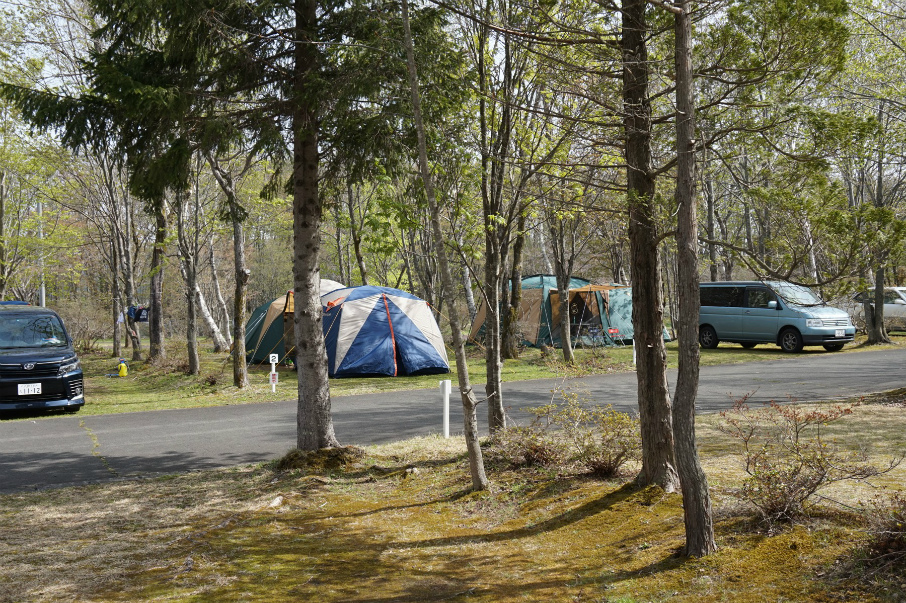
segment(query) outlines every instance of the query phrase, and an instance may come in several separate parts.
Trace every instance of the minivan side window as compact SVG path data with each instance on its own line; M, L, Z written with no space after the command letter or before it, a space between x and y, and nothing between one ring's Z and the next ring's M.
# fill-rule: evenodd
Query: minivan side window
M751 288L747 290L748 301L747 306L751 308L760 308L767 309L769 301L776 301L776 297L774 293L765 288Z
M742 306L744 288L733 286L719 286L715 287L700 287L700 306L737 307Z

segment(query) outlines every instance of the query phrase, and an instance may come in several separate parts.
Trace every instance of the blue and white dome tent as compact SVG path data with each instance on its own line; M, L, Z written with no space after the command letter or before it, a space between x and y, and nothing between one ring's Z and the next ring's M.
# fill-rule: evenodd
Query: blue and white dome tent
M406 292L389 287L363 286L342 289L323 295L321 300L324 313L322 320L327 350L330 377L382 375L392 376L448 373L449 365L443 339L429 304L424 300Z

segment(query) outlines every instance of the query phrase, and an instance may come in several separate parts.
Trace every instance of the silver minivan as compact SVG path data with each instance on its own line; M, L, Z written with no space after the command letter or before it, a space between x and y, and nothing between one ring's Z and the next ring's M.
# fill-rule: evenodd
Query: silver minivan
M734 281L724 282L700 283L700 301L699 341L702 348L715 349L720 341L739 343L747 349L761 343L778 344L784 352L800 352L804 346L822 346L829 351L837 351L854 339L855 329L848 314L843 310L829 306L809 288L780 281Z

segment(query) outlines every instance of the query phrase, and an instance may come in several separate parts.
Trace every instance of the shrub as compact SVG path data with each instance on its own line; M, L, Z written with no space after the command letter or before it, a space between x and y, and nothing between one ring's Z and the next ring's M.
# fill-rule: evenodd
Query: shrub
M869 540L866 547L866 559L870 565L883 569L901 568L906 562L906 495L901 492L897 492L888 498L876 498L867 505L866 514L869 525Z
M513 466L534 466L549 467L557 465L561 462L563 456L562 447L549 430L549 423L546 418L547 410L552 405L530 410L535 416L529 426L514 426L497 432L494 436L492 441L494 456Z
M535 466L571 468L578 467L598 477L616 477L627 462L640 458L641 444L638 419L614 410L611 406L586 406L587 399L574 392L562 392L563 404L554 403L530 410L534 417L530 426L508 428L495 435L493 445L497 456L516 466Z
M719 426L720 430L739 440L742 445L747 477L740 490L740 498L754 505L767 523L788 522L807 515L806 503L823 487L844 480L862 480L888 472L899 464L899 459L882 469L870 464L864 451L854 452L843 449L835 440L826 438L822 431L824 426L852 413L851 407L838 405L827 409L773 403L759 410L749 409L744 398L736 402L733 409L720 413L723 421Z
M554 411L551 417L551 423L559 427L569 447L568 459L597 476L607 478L617 476L626 462L640 458L641 446L639 420L627 414L616 411L609 405L604 407L598 406L585 407L577 392L563 392L564 403Z
M99 340L110 336L112 329L112 319L108 316L106 311L88 302L61 302L56 305L56 310L64 321L66 329L72 338L75 349L81 353L91 352L97 350Z

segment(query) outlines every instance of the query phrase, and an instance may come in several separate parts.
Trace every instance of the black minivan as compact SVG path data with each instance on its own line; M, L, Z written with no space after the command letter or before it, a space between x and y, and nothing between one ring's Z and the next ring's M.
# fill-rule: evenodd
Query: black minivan
M0 306L0 410L23 410L60 409L70 412L76 412L84 405L83 374L71 340L59 316L53 311L46 308L23 305L4 305Z

